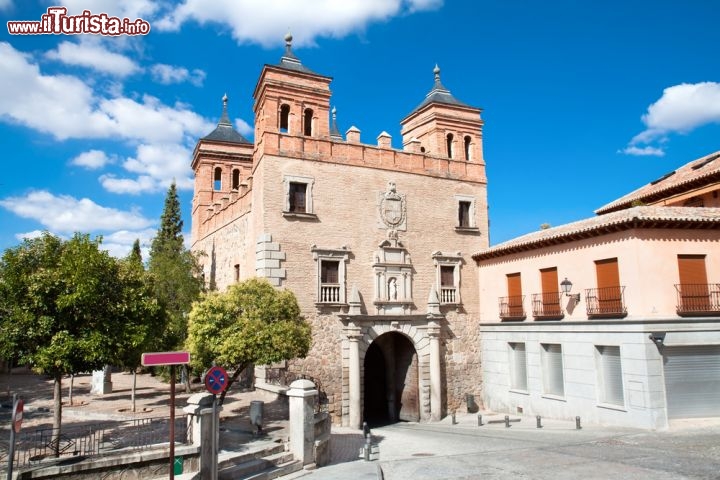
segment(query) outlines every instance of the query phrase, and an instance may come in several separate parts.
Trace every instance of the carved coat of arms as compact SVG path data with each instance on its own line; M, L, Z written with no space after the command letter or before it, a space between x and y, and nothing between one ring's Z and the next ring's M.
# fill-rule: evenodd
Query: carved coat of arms
M394 229L405 230L406 216L406 202L405 195L397 193L395 182L388 182L388 186L387 191L379 193L379 208L380 218L382 222L382 226Z

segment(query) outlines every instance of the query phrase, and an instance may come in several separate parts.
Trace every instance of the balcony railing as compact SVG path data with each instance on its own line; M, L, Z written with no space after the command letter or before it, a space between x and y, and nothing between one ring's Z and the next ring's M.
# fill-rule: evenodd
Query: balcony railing
M441 286L440 291L440 300L441 304L453 304L457 303L456 287Z
M319 303L341 303L341 295L340 297L341 290L341 286L338 284L321 284L320 289L319 299Z
M627 315L627 310L624 301L624 292L625 286L614 286L612 287L586 289L586 305L588 317L601 318L623 317Z
M537 319L543 319L547 320L556 319L561 319L564 315L563 311L560 304L561 296L561 292L545 292L541 293L533 294L532 299L532 306L533 316Z
M675 287L677 291L677 313L681 316L693 316L714 315L720 313L720 284L715 283L713 284L676 284Z
M517 296L499 297L499 304L500 318L503 320L523 320L527 317L523 306L525 295L521 295Z

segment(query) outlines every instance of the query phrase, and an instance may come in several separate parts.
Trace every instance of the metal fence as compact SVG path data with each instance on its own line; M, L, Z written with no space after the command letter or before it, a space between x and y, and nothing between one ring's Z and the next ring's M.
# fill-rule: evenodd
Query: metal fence
M15 458L15 467L20 468L45 463L117 453L122 450L144 450L169 444L170 424L170 417L155 417L113 422L104 422L86 426L71 426L63 427L58 436L55 428L49 428L23 431L16 437ZM175 444L186 444L191 436L192 425L184 415L175 418ZM0 461L6 465L8 460L6 454Z

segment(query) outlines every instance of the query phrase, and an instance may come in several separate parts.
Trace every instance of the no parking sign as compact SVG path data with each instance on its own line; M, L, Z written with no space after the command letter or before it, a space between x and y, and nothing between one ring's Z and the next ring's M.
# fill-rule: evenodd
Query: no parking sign
M218 366L214 366L205 374L205 385L208 391L213 394L220 394L226 389L228 381L227 373L224 368Z

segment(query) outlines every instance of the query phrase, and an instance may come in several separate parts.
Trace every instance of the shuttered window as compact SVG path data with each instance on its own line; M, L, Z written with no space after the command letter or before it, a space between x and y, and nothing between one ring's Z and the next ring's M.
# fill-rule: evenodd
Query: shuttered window
M521 316L524 314L522 302L521 274L519 273L507 274L508 299L509 313L512 316Z
M544 389L544 393L560 396L564 396L564 381L563 372L562 349L560 344L542 344L543 377Z
M599 390L600 402L613 405L624 406L624 398L620 350L619 346L597 346L599 365L600 386Z
M289 211L297 213L306 213L306 198L307 184L295 182L291 182L289 185Z
M542 311L543 315L550 316L561 315L562 313L560 305L560 300L558 276L556 267L554 267L540 270L541 277L542 299Z
M528 391L526 350L525 343L510 343L511 367L511 387L512 389Z
M686 311L706 311L710 310L710 299L708 287L705 260L705 255L678 255L679 287L681 306L681 310Z
M619 312L623 311L622 299L617 258L600 260L595 261L598 292L599 309L600 313L609 312Z
M339 261L335 261L321 260L321 284L339 284Z

